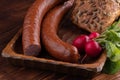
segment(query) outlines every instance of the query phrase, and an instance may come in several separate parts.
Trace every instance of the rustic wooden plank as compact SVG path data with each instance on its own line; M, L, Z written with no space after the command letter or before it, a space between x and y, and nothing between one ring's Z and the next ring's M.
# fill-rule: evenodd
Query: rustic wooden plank
M7 30L11 29L15 27L9 26L16 23L20 23L21 20L22 22L27 11L31 4L32 4L33 0L26 1L28 0L24 1L23 0L18 2L17 0L4 0L6 1L1 0L5 3L2 4L2 1L0 4L4 6L1 6L0 9L0 28L1 32L0 33L2 33L4 31L9 31ZM9 4L7 4L11 1L13 3Z
M20 26L17 25L22 25L21 22L22 24L25 15L28 9L32 4L35 1L33 0L0 0L0 44L1 42L0 47L0 53L2 50L15 33L16 33ZM77 76L72 76L68 75L60 74L52 72L38 70L32 69L28 69L21 67L16 67L11 65L4 59L0 57L0 80L90 80L90 79L79 77L81 76L75 77ZM101 74L100 74L94 77L92 80L120 80L120 72L117 73L113 75ZM9 33L9 31L12 32L12 29L14 33Z
M32 3L36 0L20 0L22 1L14 0L0 0L0 51L1 53L1 51L5 46L11 38L12 38L22 25L24 18L25 15L28 9ZM1 45L2 44L4 43L4 45ZM18 25L20 26L17 26Z
M120 80L120 72L117 73L113 75L104 74L100 74L93 78L92 80Z
M26 70L23 68L22 68L18 69L18 70L13 72L8 75L8 76L6 74L6 76L2 77L1 79L5 79L6 77L7 76L8 77L12 77L14 79L9 79L11 80L15 79L20 80L24 80L22 79L27 80L31 80L31 78L32 78L38 74L39 74L39 73L32 70ZM24 75L23 76L23 74L24 74ZM28 76L29 76L29 77L28 78Z

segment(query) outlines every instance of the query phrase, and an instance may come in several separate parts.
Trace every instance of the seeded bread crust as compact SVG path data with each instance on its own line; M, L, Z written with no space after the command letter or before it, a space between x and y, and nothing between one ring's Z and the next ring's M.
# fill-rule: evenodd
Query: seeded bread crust
M120 16L120 0L76 0L74 4L74 7L72 13L72 19L73 23L74 23L79 27L84 29L90 32L95 32L102 33L106 28L112 24L115 20L116 19Z

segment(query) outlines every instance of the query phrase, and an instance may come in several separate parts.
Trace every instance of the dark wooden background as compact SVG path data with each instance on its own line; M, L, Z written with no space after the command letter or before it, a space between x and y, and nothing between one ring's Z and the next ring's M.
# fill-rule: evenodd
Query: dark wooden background
M24 18L25 15L28 9L35 0L0 0L0 53L1 53L3 49L6 45L11 39L19 29L21 27L22 27L23 22ZM65 75L63 74L53 72L43 71L32 69L28 69L26 68L13 66L8 63L5 59L0 56L0 80L91 80L91 79L81 77L81 76L76 77L76 76ZM92 80L116 80L120 80L120 72L117 73L113 75L111 75L103 74L95 75Z

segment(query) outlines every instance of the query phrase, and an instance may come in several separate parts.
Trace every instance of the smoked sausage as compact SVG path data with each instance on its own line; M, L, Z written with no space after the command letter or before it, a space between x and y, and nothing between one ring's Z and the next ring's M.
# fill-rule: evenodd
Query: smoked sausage
M77 47L72 46L72 45L62 41L58 36L57 33L58 27L65 13L72 7L74 0L70 0L66 2L65 1L64 5L59 5L61 6L56 7L48 13L48 14L43 21L42 28L42 40L43 44L48 52L51 53L49 54L59 60L69 62L78 62L78 61L80 57L80 56L77 49L75 48Z
M48 11L49 10L62 1L63 0L36 0L34 4L29 8L31 9L29 9L24 21L23 28L22 41L23 47L23 51L25 55L36 56L38 55L41 50L40 39L40 33L41 23L43 19L44 16Z

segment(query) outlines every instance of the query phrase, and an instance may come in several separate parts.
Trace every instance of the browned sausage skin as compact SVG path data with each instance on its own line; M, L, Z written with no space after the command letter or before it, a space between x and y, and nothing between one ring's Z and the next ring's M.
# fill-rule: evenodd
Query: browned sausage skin
M72 5L74 0L70 0L66 2L64 3L66 4L57 7L50 11L46 17L45 18L43 22L42 29L42 40L45 47L51 55L57 59L64 61L71 62L78 62L78 60L80 57L80 55L79 55L77 50L76 47L72 46L72 45L62 41L58 36L57 33L58 27L61 20L65 13L70 9Z
M62 1L63 0L36 0L35 2L30 8L25 18L24 24L23 27L23 33L22 37L23 49L25 55L37 56L41 50L40 39L40 29L42 20L47 11L52 8L56 5Z

